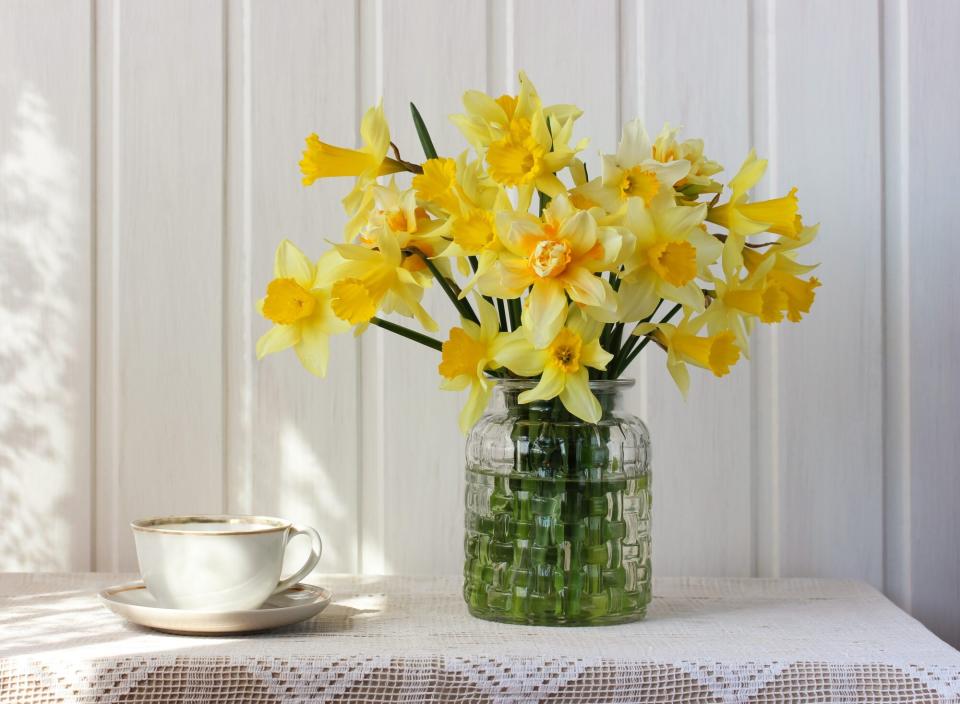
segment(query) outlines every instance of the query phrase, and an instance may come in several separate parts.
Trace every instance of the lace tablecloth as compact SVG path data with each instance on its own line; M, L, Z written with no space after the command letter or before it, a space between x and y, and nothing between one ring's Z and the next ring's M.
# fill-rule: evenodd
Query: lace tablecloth
M97 589L132 579L131 575L7 575L0 575L0 702L417 702L960 702L960 655L871 588L857 582L810 579L659 579L647 621L628 625L597 628L551 628L498 625L470 618L459 595L459 578L326 576L309 580L334 589L334 603L312 621L260 635L228 637L185 637L160 634L126 623L96 602Z

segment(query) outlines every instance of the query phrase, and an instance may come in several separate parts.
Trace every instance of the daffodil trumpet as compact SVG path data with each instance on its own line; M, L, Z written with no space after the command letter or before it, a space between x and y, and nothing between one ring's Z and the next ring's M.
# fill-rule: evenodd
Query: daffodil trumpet
M816 238L817 227L804 224L795 187L780 197L757 201L749 194L766 172L767 162L751 151L729 183L720 178L724 167L709 157L702 139L680 139L680 128L668 125L652 140L639 118L626 123L615 151L601 154L595 178L589 179L585 139L573 137L582 110L568 104L544 104L531 80L521 71L516 94L491 96L475 90L464 93L462 113L450 116L466 144L449 156L439 153L415 104L409 110L426 160L419 164L402 158L380 103L363 113L359 148L333 146L311 133L299 165L304 186L329 176L355 179L345 199L345 239L314 261L285 239L276 251L273 275L257 308L272 325L257 342L258 358L290 348L312 374L326 375L330 337L345 333L364 334L371 325L440 353L439 373L442 388L470 392L458 423L466 433L481 415L494 382L511 379L531 382L518 397L534 419L568 417L595 424L606 414L590 383L620 378L650 343L665 352L667 369L685 396L695 367L723 377L739 359L749 357L748 343L755 324L793 324L809 314L820 282L799 253ZM459 320L444 336L423 296L434 285L444 293Z

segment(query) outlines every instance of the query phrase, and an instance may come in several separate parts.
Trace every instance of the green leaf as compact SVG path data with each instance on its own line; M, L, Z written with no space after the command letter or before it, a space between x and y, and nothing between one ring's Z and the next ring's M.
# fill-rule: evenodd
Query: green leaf
M411 102L410 107L413 121L421 144L425 155L429 159L436 159L438 156L426 126L415 104Z

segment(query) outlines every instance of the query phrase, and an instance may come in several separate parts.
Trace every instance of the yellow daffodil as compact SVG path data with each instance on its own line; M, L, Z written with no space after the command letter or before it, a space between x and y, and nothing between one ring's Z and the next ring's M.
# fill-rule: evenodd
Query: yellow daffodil
M359 243L369 247L378 247L380 233L387 232L394 238L401 249L407 249L413 247L430 257L437 256L446 246L444 222L430 218L426 210L418 205L415 191L411 189L400 191L392 179L387 186L374 185L370 187L374 204L366 224L360 234ZM406 256L404 260L405 267L414 271L422 271L425 267L422 260L419 256L412 257Z
M303 185L310 185L318 178L341 176L356 176L357 180L353 190L341 201L350 218L345 228L346 240L352 239L362 226L373 203L372 194L367 187L374 182L377 176L405 171L405 166L398 161L386 156L390 143L389 128L381 105L369 108L362 119L360 130L363 146L358 150L332 146L319 140L315 133L306 138L307 147L300 163Z
M727 203L710 208L706 219L727 229L728 233L723 252L723 266L729 275L743 263L743 249L748 236L767 231L794 239L798 238L803 227L796 196L796 188L791 189L786 197L748 203L748 191L755 186L766 170L767 160L757 158L755 150L751 150L736 176L730 181L731 197Z
M482 293L507 298L517 298L530 288L523 314L524 325L530 330L534 344L543 347L556 336L566 315L567 299L583 305L615 309L616 303L610 283L594 274L609 269L619 254L621 238L617 229L599 226L588 212L577 210L563 194L551 201L541 218L513 211L503 211L498 215L497 230L506 251L501 254L497 268L478 280L478 288Z
M274 279L267 285L267 296L258 303L259 312L275 325L257 341L256 352L257 358L293 347L303 366L313 374L322 377L326 374L329 352L329 336L347 330L349 325L338 319L332 310L329 283L325 280L338 258L335 252L329 252L315 265L291 242L283 239L275 254Z
M763 323L774 323L782 321L785 312L788 320L792 322L799 322L805 313L809 313L815 298L815 289L821 285L819 280L815 277L804 280L799 277L815 269L817 265L805 265L794 261L795 249L812 241L817 234L818 226L804 227L796 240L781 239L764 252L746 249L743 254L744 262L751 276L764 274L763 307L759 315Z
M720 254L722 245L702 228L707 205L685 206L677 205L671 192L664 191L657 195L648 206L642 198L630 198L624 217L624 226L635 238L631 255L625 262L619 294L619 318L624 321L642 320L652 313L661 299L676 301L694 310L702 310L704 306L703 294L696 279Z
M581 207L597 204L609 213L620 212L628 198L638 197L649 205L659 193L668 192L673 197L675 184L685 178L690 170L690 163L682 158L664 163L654 158L653 148L646 131L639 119L635 119L624 125L620 143L616 155L604 154L601 158L601 176L572 189L571 193Z
M677 160L685 160L691 164L688 174L673 186L685 198L694 200L700 195L706 193L719 193L722 189L722 184L710 178L724 169L721 165L706 158L703 152L704 144L702 139L689 139L681 142L676 139L680 128L673 128L666 124L654 142L652 149L654 159L663 163L670 163Z
M300 163L303 185L310 185L319 178L349 176L362 177L369 182L377 176L404 171L405 167L397 161L386 156L390 143L389 129L383 113L382 104L369 109L363 118L360 130L364 145L358 150L334 146L321 141L315 133L306 138L306 147Z
M424 172L413 177L412 184L417 196L420 200L432 203L438 206L448 213L453 213L459 210L460 203L459 186L457 179L457 163L454 159L446 158L428 159L422 166Z
M711 303L703 317L709 333L715 335L727 330L733 332L737 345L747 359L749 357L749 337L754 320L758 318L771 323L766 317L770 310L778 310L780 305L779 294L766 284L765 277L774 263L774 258L769 258L743 278L737 274L726 280L716 277L712 278L715 288Z
M559 397L565 408L574 415L589 423L598 423L602 414L599 402L590 390L588 367L603 371L613 356L603 349L598 340L603 325L584 316L576 306L570 306L566 323L546 345L538 347L533 344L521 328L510 334L495 356L496 361L520 376L529 377L541 375L539 382L535 387L520 394L518 401L522 403Z
M345 261L337 269L337 278L331 287L332 309L337 316L353 325L364 325L381 310L387 313L394 312L417 319L424 328L431 331L438 329L437 325L420 303L424 287L404 265L404 257L396 238L389 232L381 230L378 234L377 247L371 248L357 244L336 244L335 248Z
M633 334L646 334L651 333L655 341L667 350L667 369L685 398L689 389L689 374L686 365L691 364L710 370L716 377L721 377L729 373L730 368L739 360L741 351L737 346L735 333L727 329L704 338L696 334L704 323L703 317L690 318L688 313L678 325L666 323L655 323L639 324Z
M468 91L463 98L466 114L451 116L451 120L460 128L464 135L484 157L489 167L489 176L500 185L519 188L521 209L530 203L534 191L538 190L552 197L566 190L556 173L568 165L576 152L587 145L583 140L574 147L569 146L574 122L581 112L573 106L556 106L544 109L534 86L523 71L519 76L521 89L517 96L504 95L496 99L477 91Z
M441 385L442 389L459 391L470 387L469 399L459 415L459 427L466 434L483 413L492 391L492 380L485 375L486 370L496 370L502 366L494 359L508 339L507 335L500 332L498 313L485 299L477 297L476 302L480 324L461 318L461 327L452 327L447 341L442 345L442 359L438 369L444 380Z

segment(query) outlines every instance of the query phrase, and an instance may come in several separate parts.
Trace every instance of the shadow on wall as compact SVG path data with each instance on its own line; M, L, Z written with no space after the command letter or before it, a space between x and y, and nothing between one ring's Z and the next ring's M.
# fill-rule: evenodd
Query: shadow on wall
M56 124L47 101L29 83L22 83L14 112L0 136L0 265L0 521L0 570L51 570L81 567L70 557L87 542L72 543L71 515L87 519L89 507L72 500L72 486L87 478L74 476L81 465L75 433L78 418L87 419L88 408L80 408L75 390L85 382L87 370L75 368L88 354L78 345L87 335L79 328L85 291L77 291L78 282L86 282L84 270L77 274L82 237L77 236L78 161L55 137Z

